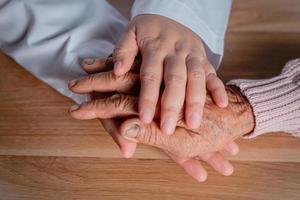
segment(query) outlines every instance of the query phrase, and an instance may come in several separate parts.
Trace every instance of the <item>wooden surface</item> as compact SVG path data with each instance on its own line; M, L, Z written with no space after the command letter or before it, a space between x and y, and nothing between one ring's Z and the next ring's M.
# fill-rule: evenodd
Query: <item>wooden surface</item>
M66 112L72 102L35 78L7 57L0 53L0 200L31 199L51 200L64 199L175 199L288 199L300 199L300 140L281 133L267 135L251 140L239 140L242 152L236 157L231 158L235 167L235 174L230 177L223 177L209 168L209 176L208 181L202 184L197 183L158 150L140 145L134 158L129 160L120 158L118 150L116 146L97 121L78 121L71 119ZM234 78L262 78L269 77L278 73L285 62L293 58L300 57L300 1L294 0L236 0L233 5L233 9L226 38L226 46L224 60L219 72L224 81ZM128 15L126 8L130 1L121 1L110 1L119 7L120 11Z

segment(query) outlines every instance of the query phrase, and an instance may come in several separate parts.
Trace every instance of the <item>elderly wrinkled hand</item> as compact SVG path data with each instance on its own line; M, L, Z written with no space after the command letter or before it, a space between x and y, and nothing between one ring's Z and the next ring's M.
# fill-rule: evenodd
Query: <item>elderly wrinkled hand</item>
M143 124L137 119L129 119L124 122L121 127L121 134L128 139L163 149L175 155L183 157L195 157L220 150L228 143L239 137L252 131L254 127L254 120L249 103L235 89L228 87L227 91L229 98L229 106L226 108L220 108L214 104L209 94L206 99L202 124L198 129L188 129L185 124L182 115L177 123L177 127L173 136L167 136L161 133L160 129L155 122L148 125ZM119 99L118 106L125 110L133 112L135 99L125 98L127 97L118 96Z
M183 119L184 114L181 114L177 124L175 134L170 136L161 134L158 124L160 115L158 107L156 110L155 121L150 124L145 125L139 121L137 108L138 96L139 76L133 70L121 76L115 76L112 71L92 74L80 80L70 83L70 89L75 92L80 93L87 93L95 91L100 92L115 92L117 94L104 98L95 98L92 101L73 107L70 112L73 117L79 119L92 119L97 118L106 119L110 119L118 117L125 117L126 121L122 123L120 129L123 136L128 139L150 145L158 147L164 150L190 174L199 180L204 180L206 176L204 172L198 173L203 175L200 178L195 176L195 166L195 160L190 158L199 158L209 163L218 171L225 175L232 174L232 168L228 162L224 160L220 153L216 152L221 149L240 135L250 132L253 128L253 119L250 107L245 99L233 88L227 88L230 102L228 107L222 109L215 105L209 95L207 95L203 124L200 128L192 130L188 129ZM95 72L109 69L110 64L106 61L104 65L99 62L93 66L87 66L88 70ZM235 144L231 143L232 144L227 146L230 151L239 147L234 148ZM239 120L246 122L240 124ZM99 68L91 69L98 65ZM199 169L204 169L197 164Z

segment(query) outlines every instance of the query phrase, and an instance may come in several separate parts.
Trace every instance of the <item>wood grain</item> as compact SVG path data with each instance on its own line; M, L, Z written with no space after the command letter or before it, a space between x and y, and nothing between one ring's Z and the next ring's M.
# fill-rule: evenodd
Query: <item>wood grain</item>
M74 103L31 75L4 54L0 54L0 200L21 199L122 199L238 199L300 199L300 140L283 133L275 133L263 136L250 140L238 140L242 151L238 156L229 158L233 161L236 170L233 176L226 178L216 173L209 168L209 180L203 184L199 184L189 177L163 154L158 150L150 147L139 145L134 159L127 160L120 158L119 150L97 120L87 121L79 121L71 119L66 110ZM284 63L293 58L300 57L300 2L295 0L237 0L234 1L226 39L225 55L221 67L218 73L225 82L233 78L265 78L273 76L279 73ZM129 16L128 7L133 1L111 1L125 16Z
M300 163L285 163L245 162L235 162L236 171L234 175L230 177L223 177L210 170L209 171L210 176L208 180L205 184L200 184L190 178L177 166L172 162L168 160L138 160L134 159L128 160L117 159L83 158L45 157L18 157L2 156L0 158L1 194L3 194L2 198L7 200L20 199L58 200L63 199L180 199L206 199L211 200L220 199L225 200L240 199L263 200L284 199L295 200L300 198L299 190L300 168Z

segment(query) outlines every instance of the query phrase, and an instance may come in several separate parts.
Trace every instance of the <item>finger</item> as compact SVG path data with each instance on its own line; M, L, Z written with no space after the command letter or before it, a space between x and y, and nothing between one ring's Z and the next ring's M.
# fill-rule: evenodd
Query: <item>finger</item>
M202 160L206 162L212 166L215 170L225 176L229 176L233 173L234 169L230 162L223 157L219 152L214 152L216 153L211 153L200 156L198 157Z
M178 157L166 152L168 156L172 159L180 166L191 176L195 179L200 182L204 182L207 178L207 173L199 161L191 158L182 158Z
M156 51L156 52L151 51L151 49L146 49L143 53L142 62L140 72L140 76L141 84L139 100L139 112L141 121L147 124L152 121L154 116L157 103L159 97L159 93L161 84L163 69L163 54Z
M226 150L229 154L233 155L237 155L239 152L239 146L238 144L234 142L230 142L230 143L224 146L224 150Z
M114 64L114 62L113 57L106 57L108 58L93 59L89 58L87 59L83 59L81 63L81 66L87 73L92 74L107 71L113 70ZM135 59L130 71L134 72L135 73L139 73L139 69L141 64L141 60L140 56L137 56Z
M93 100L89 102L84 103L80 105L75 105L71 107L69 111L71 116L76 119L94 119L98 118L103 119L108 119L116 117L123 117L127 116L138 115L137 110L137 98L133 96L116 94L110 97L102 99Z
M83 59L81 62L81 66L87 73L91 74L100 72L104 71L108 71L113 69L114 62L112 57L109 57L105 58L97 59L91 58Z
M191 129L195 129L199 127L200 125L203 113L203 109L205 102L206 97L205 74L203 66L203 63L199 57L200 56L196 56L191 55L186 58L187 71L187 85L186 94L185 117L187 126Z
M107 71L109 72L105 72L94 74L89 75L79 80L74 80L69 83L69 86L70 90L76 93L82 94L83 93L87 93L95 91L100 92L112 92L129 93L133 91L138 84L139 83L139 79L138 75L133 73L129 72L121 76L117 76L111 71Z
M160 126L163 133L170 135L174 132L179 116L179 114L182 109L184 102L185 93L186 85L186 74L185 59L181 57L177 56L172 56L165 60L164 74L164 78L165 88L162 96L161 103L161 119Z
M215 103L220 107L226 107L228 104L228 97L223 82L219 79L215 73L210 73L207 77L206 83L208 91L210 92Z
M121 40L118 44L114 50L113 54L114 62L114 71L115 75L119 76L124 74L129 71L134 62L134 60L138 53L138 46L137 46L135 30L134 28L131 28L126 31Z
M111 135L113 139L119 147L121 152L122 157L127 158L128 158L132 157L135 151L136 147L136 143L132 141L127 140L122 137L119 132L119 128L120 124L116 121L118 120L110 119L102 119L100 120L102 124L104 129Z

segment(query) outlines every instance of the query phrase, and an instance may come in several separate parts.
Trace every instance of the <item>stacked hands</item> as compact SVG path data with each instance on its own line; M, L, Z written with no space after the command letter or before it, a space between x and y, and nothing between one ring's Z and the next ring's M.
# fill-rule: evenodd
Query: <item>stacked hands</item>
M207 177L207 173L198 160L202 160L206 162L223 175L231 175L233 171L233 167L222 155L219 151L223 149L233 155L237 154L239 150L237 144L233 142L236 138L252 131L254 127L254 119L250 105L246 99L242 96L238 89L233 86L225 87L229 102L227 107L223 108L218 107L212 99L211 94L207 94L203 111L203 117L200 127L192 129L188 127L183 112L183 108L179 113L176 128L174 134L170 135L162 133L158 123L161 121L161 111L159 103L156 107L154 114L154 120L147 124L142 122L138 117L138 104L141 84L139 72L141 62L138 56L129 71L117 77L113 71L114 61L113 57L109 57L104 59L96 59L92 62L83 64L83 69L90 74L80 80L70 82L69 87L73 92L81 94L90 93L92 100L80 105L75 105L71 107L70 112L71 116L77 119L100 119L104 127L111 135L115 141L119 146L124 157L131 157L135 150L137 142L157 147L163 150L167 155L184 168L186 172L199 181L205 181Z
M78 80L71 81L68 88L76 93L90 93L92 101L79 105L73 106L70 110L71 115L77 119L100 119L104 127L108 131L119 146L124 157L131 157L135 150L137 142L157 147L163 150L192 176L200 181L204 181L208 175L197 159L205 161L222 174L229 175L233 172L233 166L218 152L223 148L231 154L238 154L238 145L232 141L242 135L251 132L254 127L254 121L251 109L249 104L236 88L232 87L225 88L222 82L217 76L214 68L207 60L203 43L199 36L181 24L162 16L149 14L137 15L132 19L123 37L115 49L112 57L104 59L85 59L82 64L83 69L91 75Z

